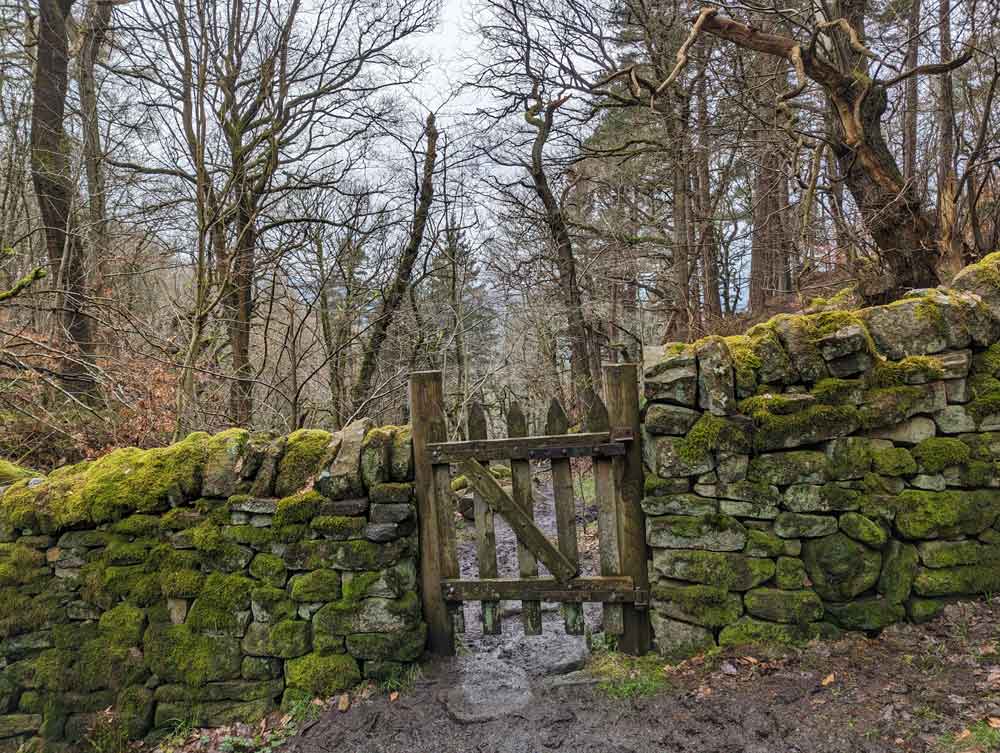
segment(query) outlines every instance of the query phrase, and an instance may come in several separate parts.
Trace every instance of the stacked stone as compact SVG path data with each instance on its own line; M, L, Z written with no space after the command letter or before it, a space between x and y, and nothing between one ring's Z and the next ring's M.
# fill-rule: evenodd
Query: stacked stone
M951 288L916 291L896 303L853 312L829 311L797 316L781 315L736 337L710 337L693 344L672 344L647 355L644 376L644 453L647 473L644 503L651 554L652 620L659 648L664 654L684 654L710 647L758 641L799 642L848 630L876 631L899 619L928 620L949 600L1000 590L1000 432L1000 335L1000 253L962 271Z
M81 742L96 713L113 706L122 729L131 739L184 722L207 727L257 720L281 704L286 708L347 689L364 678L382 679L396 675L422 654L426 636L416 592L418 555L410 433L407 427L374 427L364 419L335 434L305 429L284 437L233 430L212 437L198 433L171 447L145 451L127 449L38 478L19 481L0 493L0 752L36 738L51 750Z

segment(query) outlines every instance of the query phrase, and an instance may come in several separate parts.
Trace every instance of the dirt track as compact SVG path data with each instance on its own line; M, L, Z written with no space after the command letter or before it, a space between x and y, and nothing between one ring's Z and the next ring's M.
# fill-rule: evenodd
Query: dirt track
M505 617L503 637L480 635L477 611L466 610L468 631L458 658L425 664L422 677L393 703L385 695L358 702L347 713L329 712L290 744L295 753L540 753L553 750L575 753L643 753L650 751L713 753L875 753L883 751L939 752L1000 750L1000 719L1000 654L998 650L1000 601L948 606L945 616L926 626L895 626L873 640L860 636L771 655L751 649L729 651L667 669L665 687L647 697L615 698L586 671L573 671L587 660L583 641L564 636L559 612L546 610L544 636L524 638L516 612ZM513 537L498 527L498 546L501 574L513 574L516 557ZM464 575L471 575L474 543L459 536ZM553 529L542 505L536 512L541 528ZM599 606L587 611L588 627L599 624ZM645 667L658 675L662 667L653 659Z

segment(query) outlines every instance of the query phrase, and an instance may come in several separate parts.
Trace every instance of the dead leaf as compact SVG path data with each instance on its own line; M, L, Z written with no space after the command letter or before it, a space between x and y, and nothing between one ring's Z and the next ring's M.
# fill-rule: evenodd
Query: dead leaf
M956 736L955 740L960 741L965 739L971 736L971 731L966 728Z
M341 712L346 712L350 707L350 697L348 693L345 693L340 696L338 703L338 710Z
M759 663L759 662L755 657L751 656L744 656L746 657L742 657L743 661L744 661L750 664L755 665Z
M824 687L829 685L835 681L835 673L831 673L822 679L821 684Z
M399 695L398 691L394 691L389 694L389 700L390 702L394 702L398 699Z
M990 717L986 720L989 726L994 729L1000 729L1000 717Z

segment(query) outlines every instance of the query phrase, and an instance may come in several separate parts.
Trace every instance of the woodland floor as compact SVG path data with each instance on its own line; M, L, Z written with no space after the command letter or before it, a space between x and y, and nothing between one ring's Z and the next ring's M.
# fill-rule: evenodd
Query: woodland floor
M397 690L370 687L340 712L336 700L282 747L290 753L641 753L652 751L712 753L873 753L885 751L948 753L1000 750L1000 597L992 600L950 605L942 616L927 625L895 625L877 637L853 636L837 642L816 643L802 649L750 649L721 651L672 666L654 655L635 660L597 646L589 650L583 638L566 636L554 606L543 613L544 635L525 638L516 611L505 614L502 636L481 636L478 611L467 605L467 628L456 659L427 661L409 684ZM583 570L593 572L595 510L579 506ZM497 524L499 574L515 574L516 544L510 531ZM464 576L474 573L475 549L471 523L458 536ZM554 530L547 489L541 483L536 518L543 529ZM600 606L587 609L588 629L599 628Z

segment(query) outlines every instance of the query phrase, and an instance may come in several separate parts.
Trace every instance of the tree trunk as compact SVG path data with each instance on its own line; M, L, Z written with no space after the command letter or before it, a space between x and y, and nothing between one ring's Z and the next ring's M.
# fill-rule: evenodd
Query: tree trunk
M359 376L352 393L352 402L356 411L367 399L381 350L396 313L401 305L409 285L422 241L433 196L433 176L438 135L433 114L429 114L426 123L427 144L418 201L408 242L400 258L394 278L371 329L371 335L363 353Z
M61 288L57 319L60 338L66 341L66 352L62 366L62 383L67 392L83 396L93 396L97 388L91 371L95 353L91 321L84 311L87 288L87 275L83 247L72 216L72 202L74 191L67 152L69 141L64 131L65 104L68 82L68 21L74 0L42 0L39 4L37 55L34 77L31 128L32 178L43 224L48 261Z
M563 211L548 182L543 163L543 149L551 130L554 114L563 101L555 101L545 105L541 115L542 106L540 102L525 115L528 122L536 127L537 134L534 140L529 171L537 195L543 204L548 232L556 253L556 265L559 277L559 286L567 316L567 332L570 342L570 368L577 402L575 416L577 420L584 418L597 397L591 370L591 358L586 325L571 238Z
M86 169L89 206L89 233L91 258L97 263L97 287L101 291L107 284L106 264L107 248L105 183L103 165L103 153L97 109L97 90L95 76L95 66L108 32L113 7L112 3L95 0L89 0L82 27L82 41L79 54L79 79L84 161Z
M238 231L234 246L233 257L230 261L228 287L226 298L231 357L230 420L233 426L250 426L253 419L253 399L254 371L250 358L251 321L253 310L253 285L255 273L255 248L257 239L255 209L255 202L244 196L240 201L238 212Z
M905 91L903 125L903 177L913 187L917 172L917 133L919 104L918 93L918 78L912 75L905 83ZM911 0L910 13L907 22L907 48L904 67L908 69L914 69L919 64L919 27L921 0Z

